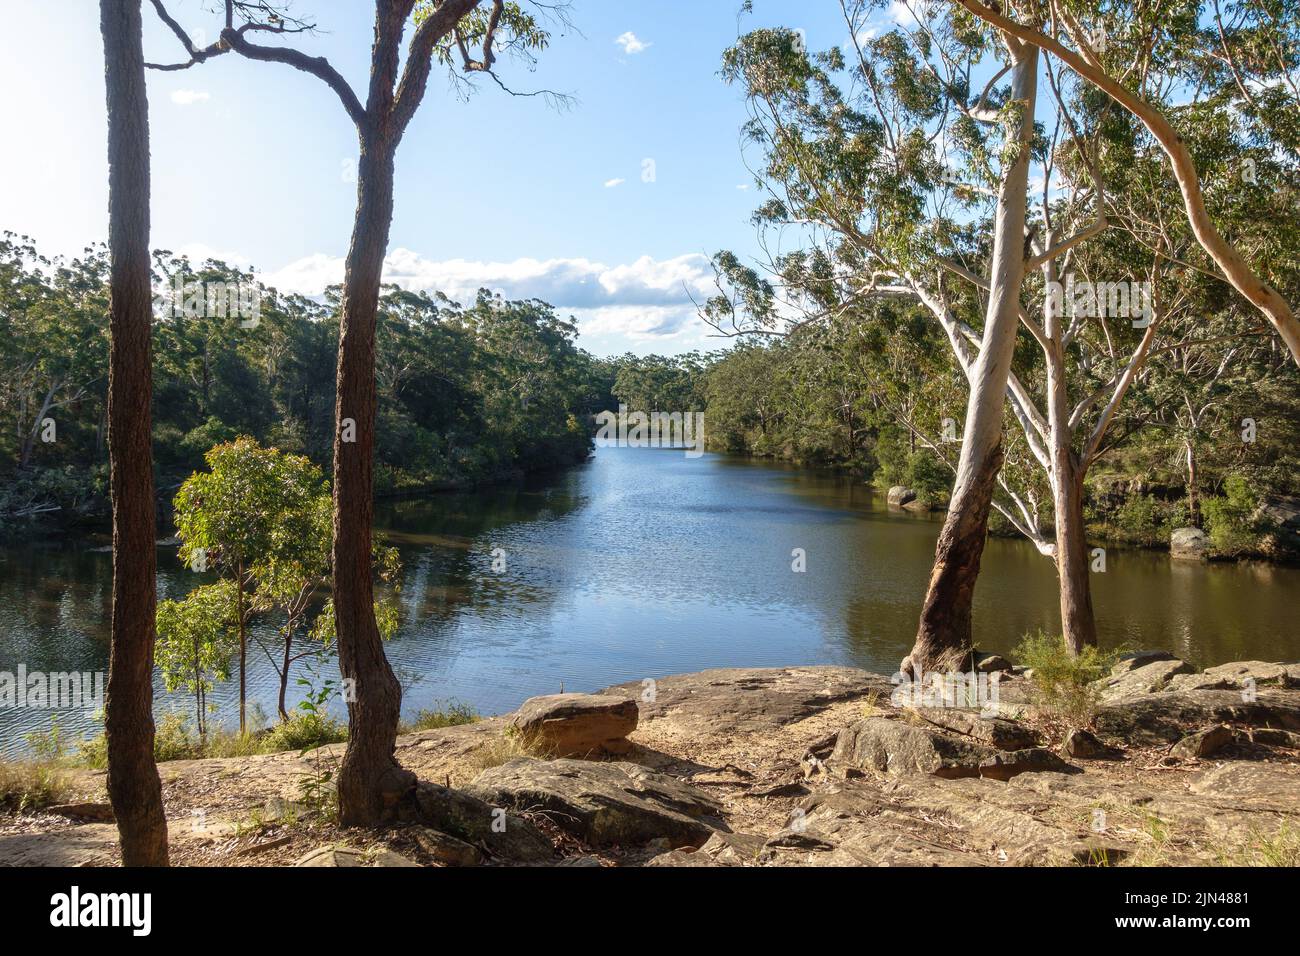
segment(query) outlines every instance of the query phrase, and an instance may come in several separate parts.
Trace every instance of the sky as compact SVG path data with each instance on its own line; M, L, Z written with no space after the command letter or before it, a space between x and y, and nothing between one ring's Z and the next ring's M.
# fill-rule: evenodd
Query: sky
M467 102L437 73L398 153L396 205L385 278L412 288L439 290L464 303L482 286L513 298L540 297L579 322L580 345L597 354L671 354L725 346L698 318L690 295L701 301L713 288L707 258L724 247L750 257L759 251L749 218L758 197L741 152L739 130L746 117L742 93L719 78L722 53L744 29L777 24L804 31L812 50L848 41L837 2L755 0L753 14L738 22L739 0L572 0L572 30L559 25L535 69L505 58L497 72L515 90L552 89L575 97L572 108L558 112L538 98L509 96L483 77ZM153 184L152 245L201 259L211 255L255 271L276 289L313 295L340 279L355 207L356 136L336 96L320 80L282 65L253 62L230 53L183 72L149 72ZM0 228L31 236L45 255L73 255L107 236L107 182L102 51L96 0L6 0L6 29L0 33L0 116L7 144L0 152ZM364 0L292 0L291 13L319 25L317 36L292 38L295 46L329 59L365 99L374 6ZM221 24L214 0L168 0L168 10L201 42L212 42ZM183 60L182 49L145 2L145 59L156 63Z

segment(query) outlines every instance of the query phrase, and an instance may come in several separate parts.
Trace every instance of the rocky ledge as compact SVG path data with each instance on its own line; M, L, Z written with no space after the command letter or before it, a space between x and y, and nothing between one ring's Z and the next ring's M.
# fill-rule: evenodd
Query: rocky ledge
M1241 661L1200 672L1166 654L1130 655L1099 685L1090 729L1072 728L1032 702L1029 680L1017 667L996 671L997 700L979 709L897 704L888 678L844 667L714 670L613 687L592 695L557 695L528 702L516 714L399 738L397 757L422 780L408 818L379 834L264 820L250 838L240 816L272 795L291 806L303 775L338 753L328 748L305 761L293 755L163 765L174 853L183 862L236 865L422 865L705 866L1250 864L1295 860L1300 850L1300 665ZM102 822L72 822L66 814L41 833L0 833L0 864L48 862L52 845L60 862L111 862L112 827ZM190 832L195 811L207 818L202 834Z

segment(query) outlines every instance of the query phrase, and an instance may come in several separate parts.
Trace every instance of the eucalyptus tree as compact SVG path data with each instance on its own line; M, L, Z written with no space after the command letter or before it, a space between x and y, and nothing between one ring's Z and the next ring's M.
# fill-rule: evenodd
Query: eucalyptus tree
M332 573L340 665L345 680L354 682L355 698L349 706L349 743L337 778L341 821L346 825L372 825L389 818L416 783L393 757L402 690L385 656L373 609L372 544L374 435L376 416L374 352L382 274L394 208L395 159L399 144L423 100L435 62L449 67L456 62L465 75L486 74L497 80L495 66L500 48L527 57L549 45L549 35L536 18L517 3L499 0L376 0L369 80L364 101L327 58L312 56L294 48L254 42L259 36L301 33L313 28L268 0L223 0L224 22L217 41L200 49L159 0L151 0L159 16L184 46L189 59L164 68L183 69L232 51L248 59L292 67L319 79L335 94L358 136L357 203L342 292L335 407ZM415 26L403 60L403 36L411 20ZM563 8L538 4L553 12Z
M852 50L809 55L799 34L786 30L758 30L744 36L724 57L724 77L746 87L751 118L745 133L766 155L758 180L770 197L755 217L766 226L799 229L813 253L776 256L769 266L789 295L780 306L769 305L771 286L725 256L716 260L731 289L704 304L705 319L723 327L743 313L750 329L770 330L793 312L801 322L821 320L827 313L881 295L903 295L921 302L940 324L968 384L964 429L954 485L912 653L900 665L905 673L963 665L970 651L972 600L1003 455L1004 400L1022 416L1021 387L1011 374L1026 266L1058 256L1079 240L1063 236L1038 253L1028 249L1026 213L1030 164L1042 144L1035 125L1039 58L1034 46L981 27L976 19L938 4L916 3L914 26L872 36L867 23L880 4L846 0L841 4ZM981 330L959 319L957 300L972 301L971 276L986 293Z
M151 327L153 300L150 269L150 178L148 107L144 66L141 0L101 0L100 21L105 53L109 175L110 326L108 423L113 517L113 574L109 676L105 709L108 791L120 836L124 866L167 866L168 837L159 776L154 758L153 677L156 593L155 511L151 437Z
M1223 109L1240 110L1253 124L1252 134L1265 140L1260 161L1271 159L1272 147L1290 158L1293 170L1296 153L1295 113L1300 104L1300 13L1288 0L1246 0L1229 4L1226 24L1221 4L1186 0L1172 4L1104 4L1091 0L1018 0L990 6L979 0L953 0L969 12L1020 43L1031 44L1066 65L1083 80L1137 118L1167 157L1194 237L1222 276L1270 322L1300 366L1300 324L1287 297L1276 286L1253 254L1248 260L1243 244L1222 233L1206 202L1203 164L1186 142L1187 110L1176 103L1185 98L1211 98ZM1254 173L1239 180L1237 186L1259 177ZM1204 22L1213 18L1214 29L1207 29Z

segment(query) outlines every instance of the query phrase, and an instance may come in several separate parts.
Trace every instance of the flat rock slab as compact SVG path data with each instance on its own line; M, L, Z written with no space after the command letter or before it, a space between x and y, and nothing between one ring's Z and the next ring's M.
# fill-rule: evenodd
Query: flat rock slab
M1247 700L1241 691L1201 690L1153 694L1100 707L1095 715L1094 726L1103 737L1119 738L1138 746L1156 746L1175 743L1191 732L1211 724L1230 723L1249 727L1300 730L1300 699L1292 692L1259 693L1255 700Z
M626 736L636 729L638 721L638 705L635 699L619 699L611 696L570 693L535 697L526 701L511 720L511 725L527 740L558 756L587 756L595 753L626 754L632 747Z
M595 762L567 759L545 761L522 757L481 773L468 791L488 803L544 813L560 828L595 846L616 844L637 845L662 837L671 848L703 845L716 830L724 830L719 803L703 791L676 778L624 762Z
M830 666L784 668L745 668L719 669L617 685L601 694L639 700L641 723L669 718L682 732L703 739L729 739L739 734L765 734L815 715L836 703L875 696L888 698L895 688L887 677L854 668Z
M1186 662L1178 659L1148 661L1135 666L1129 661L1121 661L1116 664L1111 676L1105 680L1101 693L1103 701L1111 702L1141 697L1164 690L1177 675L1193 674L1196 669Z
M339 846L326 846L309 852L294 863L294 867L319 867L323 868L346 867L420 867L418 864L390 850L384 849L369 854L356 848Z
M913 709L924 720L938 727L970 737L1001 750L1018 750L1035 746L1038 742L1035 734L1027 728L1013 720L999 717L985 717L974 711L954 708L923 707Z
M459 840L485 849L498 859L516 863L536 863L550 860L555 855L552 843L527 819L508 812L504 803L486 800L466 791L421 781L415 790L418 821Z

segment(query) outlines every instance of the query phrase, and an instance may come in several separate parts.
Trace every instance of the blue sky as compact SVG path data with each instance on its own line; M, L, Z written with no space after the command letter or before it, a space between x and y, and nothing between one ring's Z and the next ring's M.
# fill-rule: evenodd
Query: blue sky
M742 159L738 133L745 116L741 93L718 78L721 53L736 37L739 0L574 0L570 14L577 31L558 31L533 74L514 62L499 63L500 75L518 90L546 87L575 95L576 106L561 114L534 98L512 98L481 78L475 96L463 103L439 75L401 146L388 276L407 285L441 289L464 300L481 284L512 296L539 296L579 319L582 345L601 355L626 351L672 353L721 345L696 318L683 286L708 294L707 256L724 247L752 254L756 240L748 221L756 196ZM153 245L201 256L212 254L255 268L278 287L313 294L340 277L354 210L355 135L334 94L314 78L279 65L250 62L231 53L185 72L150 74L153 174ZM0 85L7 146L0 154L0 228L31 235L46 253L73 254L106 236L106 169L101 45L95 1L6 0L6 28L0 35ZM364 98L373 6L363 0L293 0L292 12L317 23L322 33L295 44L332 61ZM811 49L847 40L837 3L758 0L744 27L777 24L805 30ZM220 22L211 0L170 0L169 9L186 27L214 38ZM183 60L179 46L145 3L147 59Z

